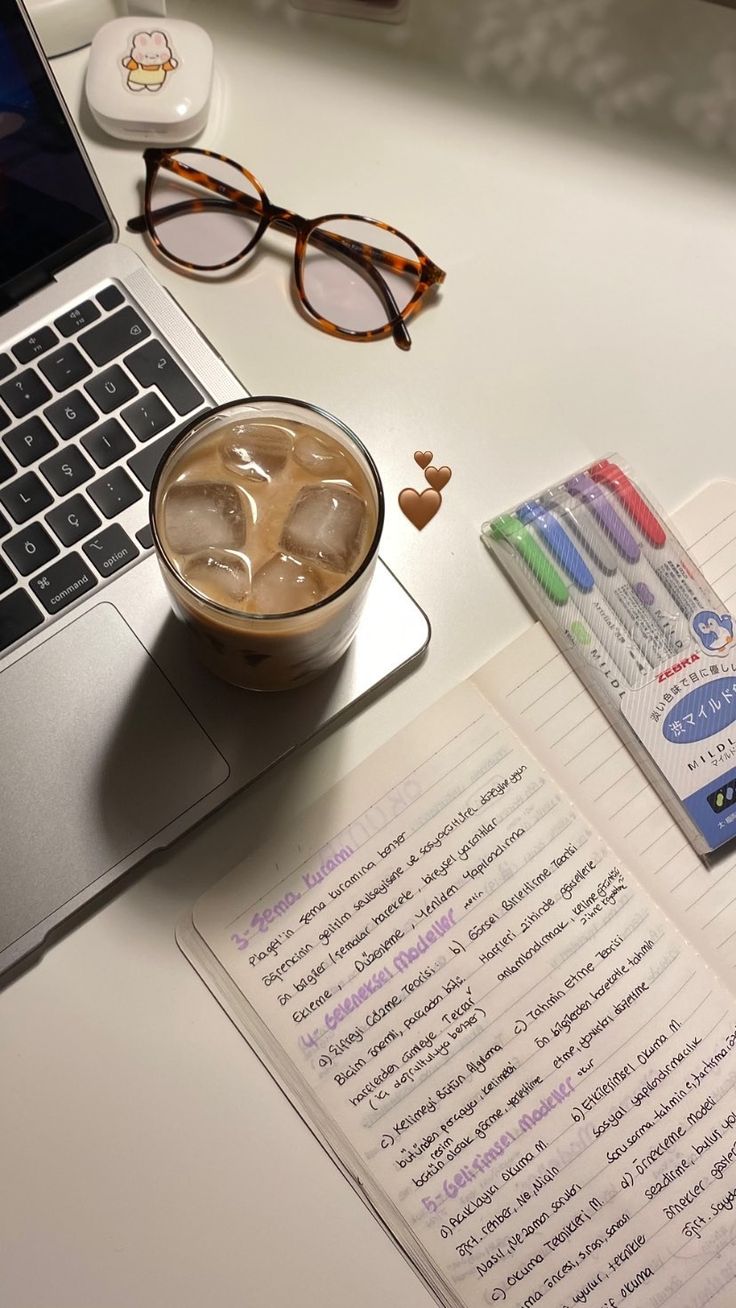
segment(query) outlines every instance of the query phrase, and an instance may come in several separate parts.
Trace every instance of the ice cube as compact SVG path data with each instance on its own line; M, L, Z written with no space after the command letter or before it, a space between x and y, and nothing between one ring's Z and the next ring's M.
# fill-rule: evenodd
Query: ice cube
M282 529L280 546L290 554L319 563L333 571L348 572L356 559L361 545L367 508L364 502L354 491L342 485L327 485L303 487L292 506Z
M320 477L345 477L349 464L346 454L334 442L328 442L314 432L309 431L299 437L294 447L294 459L303 469Z
M325 597L326 591L320 579L311 568L286 554L278 553L267 562L254 574L251 599L253 611L264 614L290 613L311 607Z
M224 606L241 605L250 590L250 569L246 561L237 553L226 550L209 550L188 558L182 570L185 580L206 597Z
M221 440L220 451L224 464L244 478L257 481L267 481L284 467L293 445L293 435L289 429L275 423L245 422L240 421L232 424Z
M246 521L241 498L235 486L217 482L185 482L174 483L167 492L164 503L164 532L168 546L177 554L191 554L206 550L238 548L245 543Z

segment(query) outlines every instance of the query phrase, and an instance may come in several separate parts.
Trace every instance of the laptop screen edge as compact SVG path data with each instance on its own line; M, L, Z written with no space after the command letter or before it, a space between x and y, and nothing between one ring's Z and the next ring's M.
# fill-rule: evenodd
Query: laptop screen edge
M49 90L55 99L94 194L94 200L99 209L99 217L86 230L42 254L38 259L29 261L16 275L6 278L4 270L0 268L0 312L9 309L51 281L55 275L76 262L86 254L117 240L119 229L75 124L44 53L32 23L21 0L10 0L10 8L16 10L33 48L32 56L37 57ZM3 0L2 9L9 1Z

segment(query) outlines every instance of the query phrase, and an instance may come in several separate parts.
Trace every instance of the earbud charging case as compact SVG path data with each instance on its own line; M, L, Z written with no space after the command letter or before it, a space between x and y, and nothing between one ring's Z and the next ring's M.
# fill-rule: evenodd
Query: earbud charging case
M213 46L209 35L198 25L186 20L148 17L115 18L100 29L92 41L86 79L86 94L90 109L97 123L110 135L127 140L145 140L161 144L178 144L191 139L204 127L208 115L213 73Z

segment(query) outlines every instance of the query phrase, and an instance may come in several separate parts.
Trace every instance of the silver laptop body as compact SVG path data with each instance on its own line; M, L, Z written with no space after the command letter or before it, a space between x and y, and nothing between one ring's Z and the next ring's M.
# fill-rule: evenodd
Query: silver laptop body
M18 273L8 241L0 241L0 291L8 307L0 315L0 977L7 979L93 898L150 852L172 841L226 799L415 660L426 647L430 632L425 616L386 567L380 563L355 643L340 665L304 690L261 696L230 688L199 668L166 599L147 531L148 495L153 468L173 436L198 413L246 392L201 332L132 252L116 243L117 229L22 9L6 4L0 23L0 181L33 175L22 120L28 87L7 86L10 56L34 89L43 153L50 113L57 129L71 134L67 154L95 191L103 231L94 248L70 261L68 241L55 269L52 256ZM63 194L58 176L53 176L51 202Z

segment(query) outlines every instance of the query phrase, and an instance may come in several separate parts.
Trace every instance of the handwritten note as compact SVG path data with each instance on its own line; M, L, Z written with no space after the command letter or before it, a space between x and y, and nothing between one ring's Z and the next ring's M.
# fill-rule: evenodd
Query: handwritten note
M323 1136L442 1303L475 1308L484 1305L609 1308L725 1308L733 1303L736 1263L733 1237L736 1189L736 1005L714 976L473 687L459 687L348 778L260 863L257 857L240 866L196 906L193 925L231 988L238 1018L255 1043L279 1061L279 1074L293 1100Z

